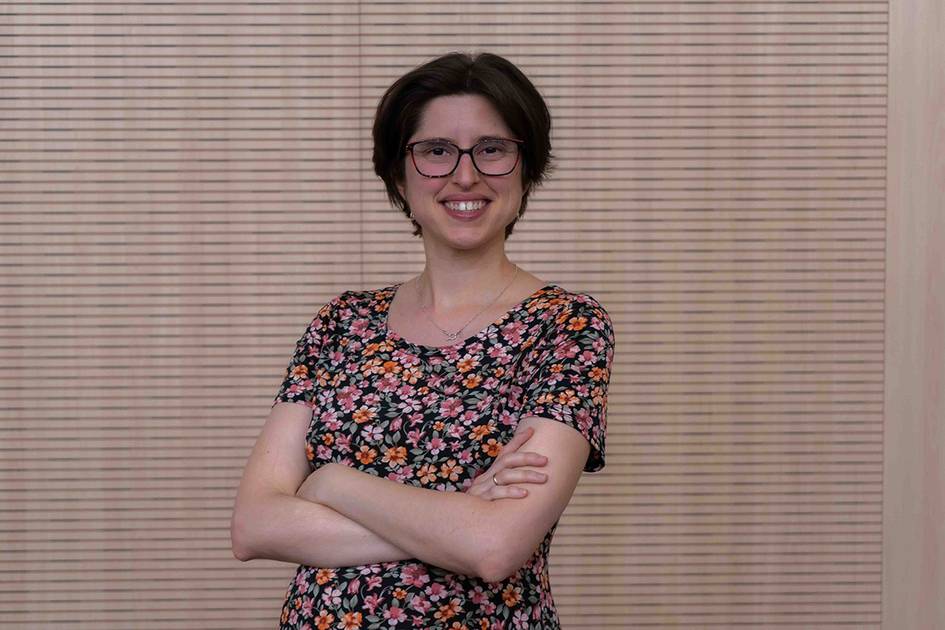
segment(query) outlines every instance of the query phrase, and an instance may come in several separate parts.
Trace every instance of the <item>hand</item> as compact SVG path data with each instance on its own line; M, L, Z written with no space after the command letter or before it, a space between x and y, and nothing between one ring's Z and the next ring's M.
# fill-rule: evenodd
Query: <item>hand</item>
M534 433L533 427L527 427L512 438L502 449L500 454L487 470L476 477L465 493L490 501L505 498L524 498L528 494L527 489L512 484L545 483L548 478L546 474L522 468L531 466L538 467L547 464L547 457L536 453L519 450Z

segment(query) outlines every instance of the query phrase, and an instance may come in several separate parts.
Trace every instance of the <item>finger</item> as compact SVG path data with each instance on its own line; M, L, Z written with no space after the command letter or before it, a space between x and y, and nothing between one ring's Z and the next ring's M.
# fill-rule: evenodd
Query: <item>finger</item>
M503 457L499 465L502 468L514 468L528 466L534 466L538 467L546 465L548 461L547 457L536 452L521 452L511 453Z
M483 498L487 498L489 500L495 500L509 498L515 499L519 498L523 498L528 495L528 491L524 488L516 486L500 486L493 489Z
M496 475L496 479L500 481L500 485L504 486L522 483L529 483L540 484L545 483L548 479L548 475L537 471L524 470L520 469L508 469Z

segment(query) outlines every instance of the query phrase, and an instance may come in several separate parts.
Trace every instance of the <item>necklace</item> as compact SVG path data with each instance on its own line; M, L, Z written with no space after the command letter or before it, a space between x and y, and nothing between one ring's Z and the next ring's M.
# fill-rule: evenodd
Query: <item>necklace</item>
M474 315L458 330L454 332L450 332L441 328L433 320L429 313L429 307L422 305L419 281L419 277L416 285L419 307L429 322L441 332L449 342L455 341L468 325L480 315L488 308L497 302L505 293L514 281L520 268L515 264L515 270L510 281L497 296Z

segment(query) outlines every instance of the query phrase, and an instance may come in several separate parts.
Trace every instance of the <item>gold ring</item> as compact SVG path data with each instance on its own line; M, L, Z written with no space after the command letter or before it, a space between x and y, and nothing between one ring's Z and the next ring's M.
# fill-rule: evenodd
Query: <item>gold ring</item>
M495 473L492 477L493 481L496 486L498 486L500 485L496 478Z

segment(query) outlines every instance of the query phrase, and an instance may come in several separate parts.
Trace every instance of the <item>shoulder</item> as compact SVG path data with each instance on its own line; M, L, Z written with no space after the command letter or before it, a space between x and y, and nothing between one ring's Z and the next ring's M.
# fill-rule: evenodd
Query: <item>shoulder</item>
M363 316L383 309L395 292L397 286L389 286L380 288L346 290L333 296L320 307L316 317L328 318L336 320L347 320L353 317Z
M589 293L571 291L555 284L555 289L549 295L549 302L547 306L554 319L554 328L556 332L571 336L589 331L593 331L613 343L613 328L611 318L605 306L595 297Z

